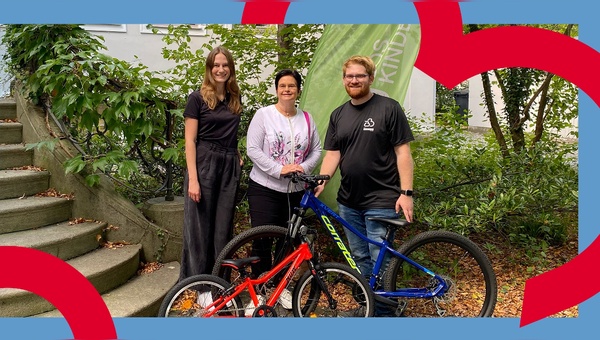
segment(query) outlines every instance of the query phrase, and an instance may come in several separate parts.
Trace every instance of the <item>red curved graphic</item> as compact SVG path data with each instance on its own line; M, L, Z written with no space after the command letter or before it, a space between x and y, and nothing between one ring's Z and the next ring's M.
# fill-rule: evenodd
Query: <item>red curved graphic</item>
M600 252L600 237L599 237L580 254L566 264L531 279L527 280L525 288L525 295L520 323L521 327L571 307L588 299L595 295L599 290L598 286L593 284L598 279L593 277ZM557 291L565 291L564 287L578 287L575 289L568 289L568 294L556 294Z
M427 1L415 3L421 27L421 45L415 66L450 89L470 77L489 70L508 67L524 67L544 70L568 80L582 89L600 106L600 88L597 84L597 80L600 75L600 69L589 65L598 65L600 61L600 53L583 43L559 33L533 27L513 26L495 27L463 35L461 14L459 4L455 2ZM446 51L442 56L438 51ZM577 58L577 62L573 62L573 58Z
M102 298L90 282L79 272L61 259L38 250L28 248L12 246L0 246L0 259L4 259L0 279L0 288L16 288L26 290L41 296L57 308L65 318L71 329L75 340L102 340L117 339L115 327L110 314Z
M290 1L266 0L246 0L246 4L243 11L241 23L244 24L283 24L287 10L290 4Z

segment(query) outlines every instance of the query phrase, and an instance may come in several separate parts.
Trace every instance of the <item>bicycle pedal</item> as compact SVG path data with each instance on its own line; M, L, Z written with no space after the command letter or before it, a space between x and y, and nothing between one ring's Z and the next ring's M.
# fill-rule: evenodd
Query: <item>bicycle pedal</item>
M376 301L389 306L393 306L394 307L399 306L399 302L393 299L384 297L376 294L375 293L374 297ZM403 302L405 303L404 300Z
M403 316L403 315L408 303L407 302L407 301L402 300L404 301L398 301L398 306L395 313L396 315L396 316L400 317Z

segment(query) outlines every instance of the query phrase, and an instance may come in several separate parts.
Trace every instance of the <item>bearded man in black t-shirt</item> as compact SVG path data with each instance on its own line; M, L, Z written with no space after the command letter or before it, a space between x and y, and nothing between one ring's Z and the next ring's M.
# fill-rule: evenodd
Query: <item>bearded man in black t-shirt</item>
M324 144L326 153L319 173L333 176L339 165L341 177L341 182L337 198L340 216L369 238L382 242L387 229L382 224L367 219L371 217L399 218L400 209L408 222L413 220L413 162L409 144L414 138L408 124L407 119L400 105L396 100L373 93L370 88L374 78L375 66L371 58L364 56L353 56L343 64L343 79L346 90L351 99L332 112ZM362 274L370 278L380 248L369 244L350 232L346 231L352 254ZM325 183L314 190L317 196L321 193ZM388 258L381 269L386 269Z

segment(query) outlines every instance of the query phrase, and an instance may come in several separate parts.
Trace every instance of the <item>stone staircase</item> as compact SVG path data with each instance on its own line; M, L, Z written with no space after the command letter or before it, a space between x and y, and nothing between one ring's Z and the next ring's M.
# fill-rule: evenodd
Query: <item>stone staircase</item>
M78 198L67 195L49 195L49 182L51 174L46 170L35 167L33 163L33 150L27 150L22 141L22 126L17 120L15 100L10 99L0 99L0 246L21 246L37 249L61 258L80 272L90 281L102 296L113 317L146 316L155 316L166 291L176 283L180 265L176 262L165 263L160 269L147 273L138 274L142 246L137 243L118 247L100 247L98 237L104 238L107 223L89 220L82 216L72 216L72 204ZM60 312L44 299L27 291L16 289L0 288L0 317L53 316L61 316Z

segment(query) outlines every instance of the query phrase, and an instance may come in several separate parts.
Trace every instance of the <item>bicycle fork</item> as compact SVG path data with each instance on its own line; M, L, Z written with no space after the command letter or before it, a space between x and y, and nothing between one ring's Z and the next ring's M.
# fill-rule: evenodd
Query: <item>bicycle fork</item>
M333 310L337 309L337 302L330 293L318 272L319 270L317 269L312 261L307 261L308 263L309 269L313 278L315 278L319 287L326 297L329 305L329 308Z

